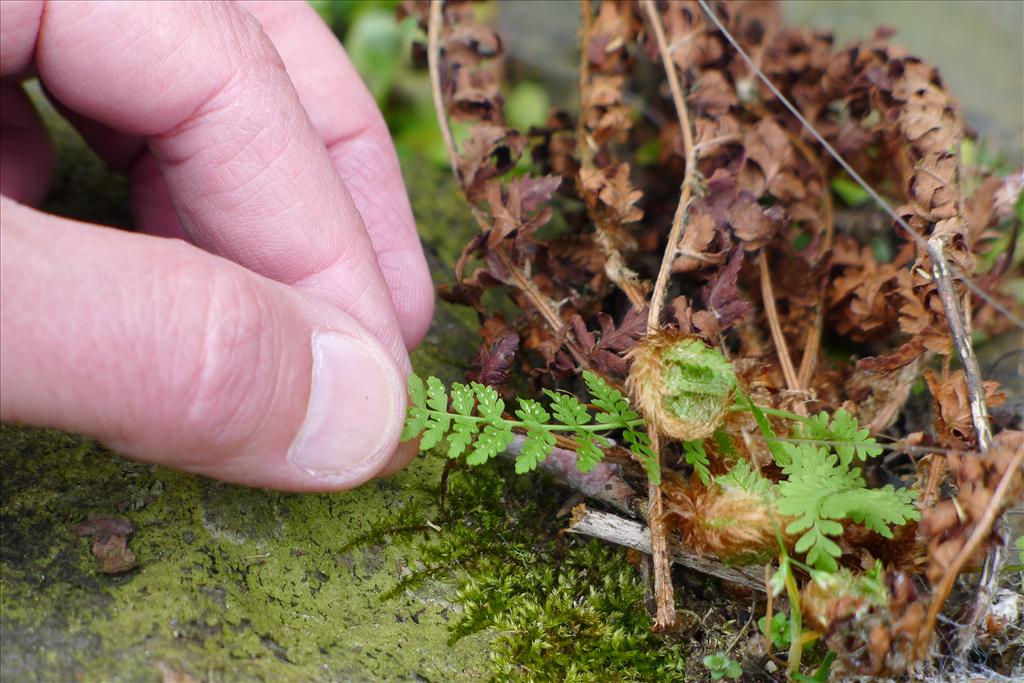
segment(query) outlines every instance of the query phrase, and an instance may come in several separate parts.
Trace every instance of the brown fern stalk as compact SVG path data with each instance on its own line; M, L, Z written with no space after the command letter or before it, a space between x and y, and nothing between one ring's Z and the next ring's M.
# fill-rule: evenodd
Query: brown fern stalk
M696 154L689 114L667 42L663 25L653 0L644 0L643 7L653 30L680 124L686 161L680 196L655 284L648 313L648 334L659 330L672 263L676 256L679 243L682 237L695 180ZM674 627L676 620L663 497L660 486L650 483L649 489L648 521L651 529L655 574L655 595L657 607L655 628L664 629ZM661 465L661 444L656 423L650 430L651 447L656 456L659 469Z

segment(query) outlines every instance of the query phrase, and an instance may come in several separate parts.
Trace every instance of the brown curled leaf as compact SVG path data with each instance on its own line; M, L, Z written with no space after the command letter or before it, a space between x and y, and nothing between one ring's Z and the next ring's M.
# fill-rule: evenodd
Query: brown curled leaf
M501 387L506 381L519 347L520 337L518 333L513 330L508 330L492 345L485 344L481 345L474 359L472 368L468 376L471 381L475 381L488 386Z

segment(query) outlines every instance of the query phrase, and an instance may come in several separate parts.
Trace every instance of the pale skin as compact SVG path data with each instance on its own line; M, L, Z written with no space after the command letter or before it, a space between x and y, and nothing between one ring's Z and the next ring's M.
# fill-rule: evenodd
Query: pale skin
M410 350L425 334L434 310L432 287L390 136L376 105L335 38L306 2L55 2L4 0L0 4L0 193L0 419L87 433L130 457L248 485L298 491L340 490L400 470L416 455L412 444L399 444ZM107 163L131 176L135 233L67 220L32 208L44 197L55 165L50 143L19 83L36 74L51 99Z

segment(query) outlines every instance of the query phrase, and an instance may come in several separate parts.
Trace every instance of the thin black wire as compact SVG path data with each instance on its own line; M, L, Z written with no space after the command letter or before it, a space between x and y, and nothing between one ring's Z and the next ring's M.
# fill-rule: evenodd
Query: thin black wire
M711 9L706 0L698 0L701 7L722 34L758 77L778 99L798 120L811 135L820 143L833 158L905 232L923 248L927 250L927 243L923 237L916 233L864 179L854 169L830 144L768 78L736 40ZM991 297L958 268L950 264L949 268L951 273L962 281L975 294L1005 316L1019 328L1024 330L1024 322L1011 311Z

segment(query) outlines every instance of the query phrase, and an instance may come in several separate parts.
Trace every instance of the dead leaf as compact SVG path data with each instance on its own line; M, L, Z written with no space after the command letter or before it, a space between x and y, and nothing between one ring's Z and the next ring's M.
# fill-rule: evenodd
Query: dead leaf
M80 537L93 536L91 550L99 565L100 571L107 574L123 573L133 568L137 560L127 545L127 536L135 531L134 527L128 519L118 517L93 515L86 522L74 525L73 530Z
M705 304L715 316L722 329L726 329L745 317L751 311L751 304L740 296L737 290L737 278L744 261L744 252L738 248L730 256L727 263L702 291Z
M468 376L469 379L485 385L497 387L504 385L508 378L508 374L514 361L516 353L519 347L520 337L518 333L512 330L508 330L492 345L484 344L479 349L473 362L473 366Z

